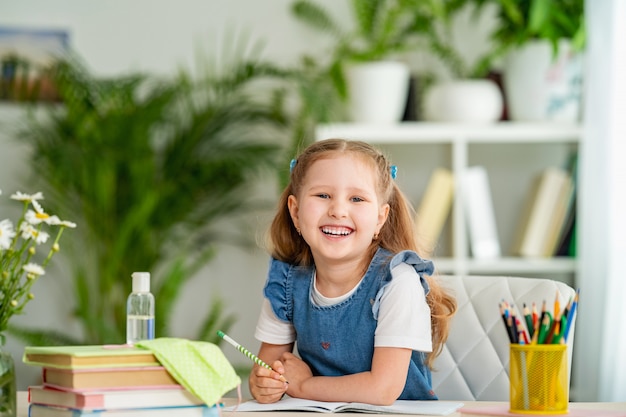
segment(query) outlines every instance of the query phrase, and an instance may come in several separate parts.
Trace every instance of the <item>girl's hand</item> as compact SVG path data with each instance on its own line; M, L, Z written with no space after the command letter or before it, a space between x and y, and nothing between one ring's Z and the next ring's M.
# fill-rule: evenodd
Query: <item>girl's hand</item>
M286 371L283 365L280 361L276 361L270 366L275 370L273 371L255 364L249 377L249 388L252 395L259 403L272 403L280 400L288 388L288 384L280 380L281 375Z
M287 392L291 397L304 398L303 385L305 381L313 377L312 371L306 363L290 352L284 352L281 357L282 364L284 364L285 376L289 382Z

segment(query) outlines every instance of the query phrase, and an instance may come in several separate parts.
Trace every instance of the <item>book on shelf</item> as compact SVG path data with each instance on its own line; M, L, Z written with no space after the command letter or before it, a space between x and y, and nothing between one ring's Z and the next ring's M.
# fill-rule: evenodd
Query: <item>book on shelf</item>
M114 388L123 389L133 387L163 387L167 386L178 385L176 381L164 367L160 366L152 366L148 367L97 368L82 369L43 368L43 385L54 387L67 388L79 390L90 390Z
M516 235L512 250L515 255L527 257L541 257L552 256L556 250L554 240L556 235L561 229L566 217L564 211L571 198L572 182L569 173L562 169L552 167L546 169L535 178L528 194Z
M577 208L577 202L578 154L574 151L569 159L567 168L569 170L572 182L572 190L566 216L563 222L553 255L556 256L562 256L575 257L575 228Z
M464 405L463 403L451 401L422 401L400 400L395 401L392 405L386 406L382 406L353 402L327 402L317 401L287 397L284 398L274 403L266 404L261 404L254 400L245 402L236 406L226 407L224 411L238 411L242 412L261 411L271 412L276 411L302 411L326 413L370 413L428 415L447 415L454 412Z
M85 392L80 391L55 389L41 385L28 387L28 399L29 403L86 410L111 409L125 409L151 407L167 407L197 405L202 405L203 401L179 385L168 388L142 389L115 390L111 389Z
M570 226L568 231L558 250L557 256L576 257L577 253L577 239L576 241L577 233L576 214L574 213L571 226Z
M421 247L423 248L428 256L432 256L452 207L454 192L454 181L452 172L448 169L444 168L437 168L431 175L429 182L417 209L415 226L417 237Z
M488 175L484 166L473 166L467 168L462 174L460 179L462 192L463 203L469 236L470 248L473 257L477 259L492 259L500 257L501 251L497 230L492 198Z
M561 257L576 257L575 248L575 236L577 212L576 201L576 192L574 189L571 205L565 218L561 229L561 233L558 239L553 255Z
M96 417L100 416L123 417L216 417L220 416L217 406L209 407L205 405L198 405L171 407L157 407L126 409L121 409L85 410L50 406L35 404L30 404L28 412L29 417Z
M554 208L548 228L542 254L545 257L555 256L558 249L559 240L562 234L571 208L574 203L575 195L574 185L569 175L566 177L557 197Z
M160 366L158 360L149 350L127 345L90 345L86 346L28 346L24 348L23 362L29 365L69 369L107 367L115 367Z

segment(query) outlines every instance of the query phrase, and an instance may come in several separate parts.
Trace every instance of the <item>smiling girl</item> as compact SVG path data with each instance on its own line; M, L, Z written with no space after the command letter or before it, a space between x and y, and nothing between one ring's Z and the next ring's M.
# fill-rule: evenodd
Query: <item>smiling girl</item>
M312 144L293 162L289 183L280 198L278 211L271 225L269 238L272 257L264 292L265 298L255 334L261 345L258 356L273 367L273 371L256 365L249 377L250 392L258 402L267 403L278 401L285 393L293 397L324 401L341 401L389 404L398 399L425 400L438 398L431 387L431 366L447 338L449 321L456 309L456 301L441 288L433 275L433 263L418 257L411 206L394 181L397 170L382 153L364 142L330 139Z

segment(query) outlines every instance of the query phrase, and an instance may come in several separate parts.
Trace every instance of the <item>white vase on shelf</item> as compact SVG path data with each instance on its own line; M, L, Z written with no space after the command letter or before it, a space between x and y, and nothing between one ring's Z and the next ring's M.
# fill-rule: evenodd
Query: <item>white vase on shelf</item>
M516 121L563 122L574 123L580 121L583 73L583 54L574 52L569 41L563 40L558 43L558 54L554 56L552 46L548 41L533 41L509 53L505 60L503 70L503 81L507 104L507 110L510 119Z
M400 122L405 110L409 88L410 71L407 65L401 62L393 61L375 61L377 62L356 63L346 66L346 79L348 90L348 111L352 122L365 123L390 124Z
M500 120L503 109L503 98L499 87L494 81L487 79L465 79L440 82L433 85L426 90L422 103L425 121L464 123L493 123Z

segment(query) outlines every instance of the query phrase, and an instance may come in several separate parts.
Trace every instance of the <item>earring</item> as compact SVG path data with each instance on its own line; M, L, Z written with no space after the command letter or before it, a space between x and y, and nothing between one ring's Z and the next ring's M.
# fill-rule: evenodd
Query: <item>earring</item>
M296 227L296 232L297 230L298 235L301 235L301 229Z
M378 239L379 234L377 233L375 233L373 237L373 239L374 241Z

